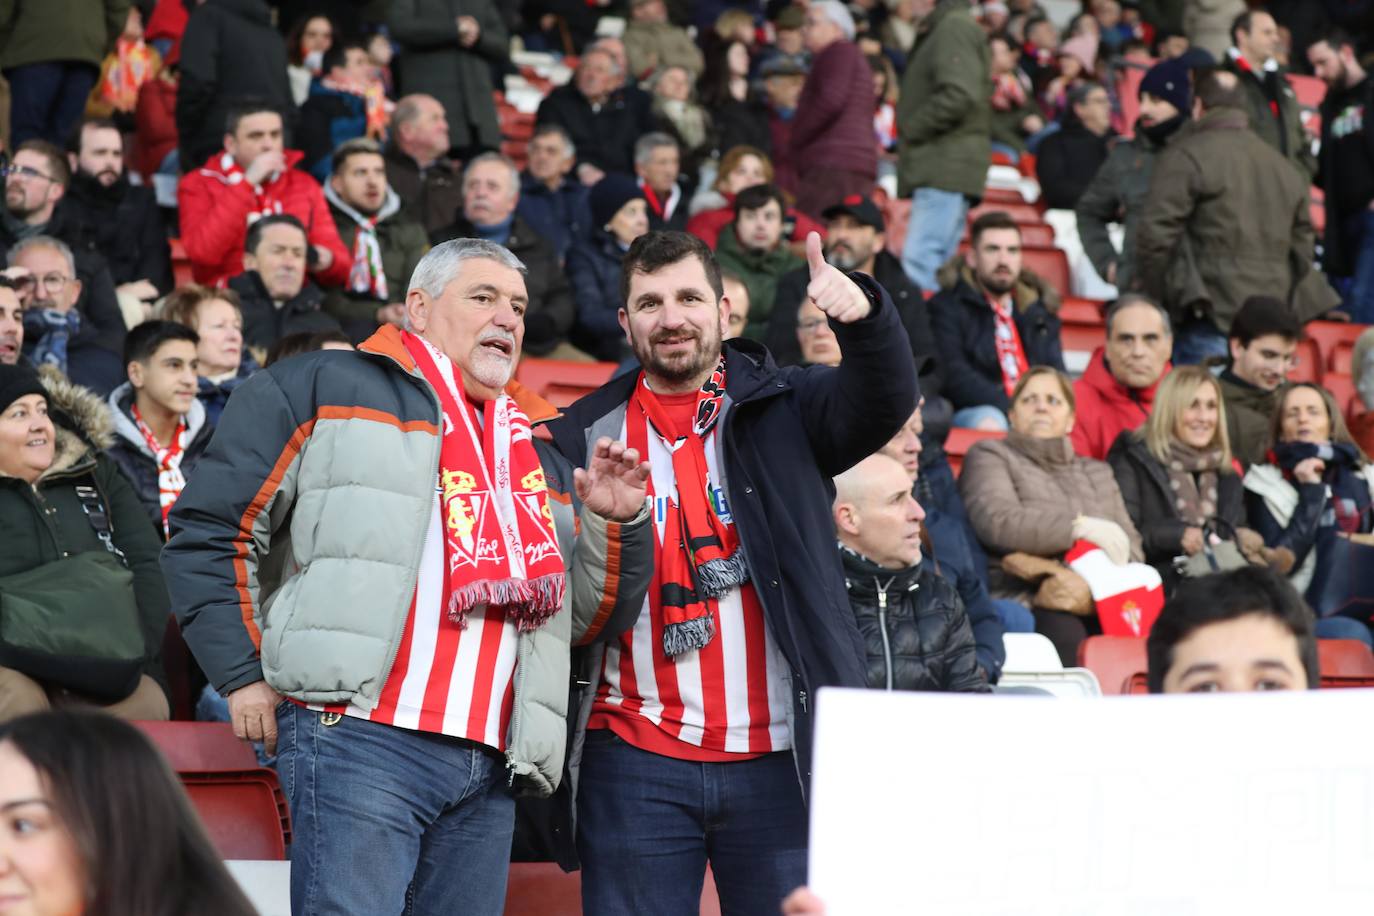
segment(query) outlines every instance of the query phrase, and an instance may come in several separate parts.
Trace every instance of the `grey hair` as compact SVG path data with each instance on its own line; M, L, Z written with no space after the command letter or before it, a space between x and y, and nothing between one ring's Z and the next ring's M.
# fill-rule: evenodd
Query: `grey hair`
M488 259L525 274L526 266L504 246L483 239L457 238L440 243L429 250L418 263L410 279L408 291L421 290L435 298L440 297L445 288L459 275L463 261L477 259Z
M654 150L663 147L672 147L679 150L678 142L668 133L660 131L655 131L643 135L636 141L634 149L634 160L636 165L642 165L648 162Z
M585 47L582 57L584 61L592 53L604 54L609 60L616 76L624 75L616 52L612 50L608 44L608 39L600 39Z
M546 123L535 128L532 139L552 135L560 138L565 148L565 155L570 158L576 158L576 146L570 135L565 128L558 124L552 123Z
M837 0L819 0L810 4L812 8L819 9L837 26L841 29L846 40L853 41L856 34L856 28L852 14L845 5Z
M512 160L503 154L496 152L485 152L475 157L469 161L463 172L463 184L465 185L472 170L476 165L486 162L494 162L505 166L509 173L511 183L510 192L512 196L517 195L520 190L520 172Z
M1166 335L1172 337L1172 327L1170 317L1166 309L1149 297L1138 293L1127 293L1122 295L1106 310L1104 319L1107 336L1109 340L1114 317L1126 308L1142 305L1148 306L1156 310L1160 317Z
M54 237L46 235L39 235L30 237L19 242L9 249L7 256L7 266L15 267L19 257L24 251L34 248L49 248L58 252L65 260L72 278L76 278L76 269L74 255L70 247L64 242Z

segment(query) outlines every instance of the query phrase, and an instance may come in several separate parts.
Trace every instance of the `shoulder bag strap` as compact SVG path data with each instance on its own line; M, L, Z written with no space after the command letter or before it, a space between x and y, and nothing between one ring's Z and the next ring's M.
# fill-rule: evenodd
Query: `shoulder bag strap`
M89 523L99 539L107 550L111 554L123 565L127 567L127 559L124 554L113 542L112 531L108 512L101 494L91 478L90 484L77 484L74 489Z

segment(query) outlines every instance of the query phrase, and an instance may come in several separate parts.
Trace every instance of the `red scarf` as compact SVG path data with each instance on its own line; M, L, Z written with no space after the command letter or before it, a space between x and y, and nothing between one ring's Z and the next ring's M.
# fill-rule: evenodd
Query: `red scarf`
M143 419L135 402L132 406L132 416L138 430L143 436L157 463L160 509L164 535L169 534L168 521L170 510L184 488L186 482L180 466L184 453L187 428L184 417L180 418L169 446L163 447Z
M705 445L722 411L725 388L725 365L723 357L700 391L691 428L679 428L650 389L642 373L629 402L627 423L647 423L671 452L677 500L670 499L652 586L659 595L664 621L663 650L669 658L705 647L715 634L715 599L748 580L748 573L735 530L721 521L712 507L708 492L710 486Z
M1228 50L1228 54L1238 69L1252 76L1268 91L1267 77L1257 73L1247 59L1233 48ZM1280 108L1277 99L1270 99L1269 104L1272 115L1276 118L1280 118ZM1265 70L1266 74L1271 71Z
M533 444L529 420L507 394L484 403L482 428L476 429L476 412L463 393L461 378L448 357L409 331L403 334L404 345L440 399L443 427L439 472L441 516L444 528L445 602L450 619L465 627L468 612L483 603L502 610L523 632L540 627L562 607L566 585L565 570L556 537L543 470Z
M994 339L996 347L998 364L1001 369L1006 393L1010 397L1019 379L1029 368L1027 359L1010 309L995 297L988 295L987 299L994 313L995 319L995 330Z
M246 183L252 190L255 197L255 205L248 222L251 222L262 216L280 214L284 212L283 203L278 193L283 185L279 185L280 173L269 176L263 185L253 185L247 182L244 170L229 152L225 152L220 157L220 169L228 184Z

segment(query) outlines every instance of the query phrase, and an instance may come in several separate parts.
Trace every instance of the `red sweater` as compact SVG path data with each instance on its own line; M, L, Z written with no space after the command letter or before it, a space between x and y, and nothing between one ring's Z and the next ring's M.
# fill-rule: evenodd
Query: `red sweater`
M1105 364L1103 347L1095 350L1084 374L1074 385L1076 412L1071 438L1075 452L1081 456L1104 460L1114 441L1122 431L1138 429L1148 418L1159 381L1145 389L1129 389L1114 378ZM1166 364L1162 378L1172 366Z
M263 213L261 200L278 202L280 212L297 217L306 228L309 244L324 246L334 254L330 268L312 274L322 286L340 286L346 282L352 259L341 240L320 186L310 175L294 167L304 157L300 151L286 151L286 169L265 186L260 200L240 173L231 173L224 163L225 153L213 155L201 169L183 176L178 191L181 235L196 283L221 287L228 278L243 272L243 251L249 222Z

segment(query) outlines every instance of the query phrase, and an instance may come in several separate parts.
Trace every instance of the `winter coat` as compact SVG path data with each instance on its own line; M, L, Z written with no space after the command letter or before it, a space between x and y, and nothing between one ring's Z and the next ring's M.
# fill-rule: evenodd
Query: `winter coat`
M942 393L956 409L990 404L1006 412L1010 405L996 351L994 313L981 291L970 267L958 256L942 267L937 275L941 288L927 303L937 352L943 363L944 381ZM1013 292L1014 303L1013 318L1029 366L1046 365L1063 370L1058 294L1035 275L1024 269Z
M1100 136L1090 131L1075 118L1070 116L1068 124L1042 141L1036 154L1036 171L1046 206L1052 209L1073 209L1109 155L1113 135Z
M6 70L36 63L69 61L86 63L98 68L124 30L129 4L128 0L51 0L45 3L34 0L5 0L0 5L0 62Z
M1021 126L1028 117L1037 116L1043 120L1043 114L1035 100L1034 92L1028 89L1025 99L1018 107L1005 110L990 107L990 138L993 142L1002 144L1023 153L1026 148L1027 135ZM1022 78L1028 86L1028 80Z
M929 402L942 392L944 374L943 369L944 361L938 357L927 304L919 289L908 280L899 260L884 249L876 253L873 276L893 300L907 334L918 371L922 393ZM764 342L779 365L801 364L801 349L797 334L798 312L810 281L809 269L804 266L783 275L778 282L777 291Z
M176 118L183 170L190 170L222 149L227 113L238 104L249 98L265 101L284 114L285 126L289 131L295 107L286 73L287 61L285 45L280 33L272 26L269 7L264 0L207 0L192 11L182 39L179 63L180 79L176 100ZM182 224L196 222L186 218L189 213L182 204ZM189 212L208 213L208 209Z
M243 321L243 337L245 345L266 350L284 336L300 332L336 331L341 327L335 318L322 310L324 294L319 288L307 280L298 295L277 308L257 271L247 271L231 279L226 286L239 294Z
M933 570L930 560L903 570L888 570L842 547L840 552L851 609L864 640L867 657L867 687L874 689L952 692L990 692L987 681L977 659L973 634L957 590Z
M114 424L113 441L105 451L106 456L116 464L129 482L156 530L161 533L163 526L157 459L134 421L131 410L135 396L131 383L126 383L111 393L107 401ZM184 450L179 468L188 480L195 465L209 444L214 428L207 421L203 404L197 399L184 418L187 425Z
M631 75L634 80L643 80L658 69L675 66L685 68L693 80L700 76L704 66L703 53L685 30L670 22L648 22L630 21L623 34L623 38Z
M87 516L76 490L81 485L95 488L105 508L114 545L124 553L130 571L145 647L143 673L162 683L165 679L159 656L169 613L167 588L157 562L161 543L134 491L115 463L100 453L111 441L111 418L105 403L97 396L49 371L42 375L56 434L54 461L33 486L17 478L0 474L0 577L28 571L73 554L106 550Z
M577 240L569 250L566 268L576 303L576 319L569 338L574 346L601 361L620 362L631 355L625 335L618 322L618 313L623 304L620 292L621 264L625 251L611 234L598 228L589 240Z
M779 279L789 271L805 266L805 261L793 252L784 240L771 250L763 252L745 249L739 242L733 225L721 231L716 248L716 259L720 267L732 271L740 277L748 291L750 303L745 335L756 340L762 340L766 332L776 296Z
M741 101L731 98L708 108L712 123L712 139L715 155L720 156L735 146L742 145L752 146L770 155L777 170L778 162L774 146L772 125L773 115L769 105L763 100L751 97Z
M124 174L108 189L92 177L78 171L72 178L71 184L58 206L64 211L71 233L81 235L103 256L116 286L138 280L147 280L156 287L159 295L167 295L174 286L170 249L164 218L151 188L132 186Z
M206 422L212 428L216 426L229 397L237 387L260 368L251 353L246 348L243 353L239 370L232 378L217 382L203 376L199 377L197 397L206 410Z
M385 153L387 181L389 185L399 196L412 217L421 223L428 233L432 233L450 224L462 209L463 199L460 168L454 161L443 156L423 171L416 161L393 145L388 147Z
M1357 239L1351 238L1343 228L1346 218L1353 215L1349 207L1356 202L1343 199L1341 184L1350 181L1338 162L1336 132L1357 132L1363 142L1366 176L1374 173L1374 78L1367 76L1359 85L1348 91L1328 89L1321 106L1321 131L1319 184L1323 188L1326 220L1323 241L1323 267L1328 275L1344 277L1354 275L1360 252ZM1346 170L1359 168L1358 162L1353 161L1343 164ZM1364 196L1347 185L1349 196Z
M1145 561L1159 570L1167 583L1174 579L1173 559L1183 554L1182 539L1190 524L1180 517L1167 469L1149 450L1140 433L1123 432L1112 446L1107 456L1128 512L1141 538ZM1217 535L1227 539L1233 538L1235 529L1247 526L1241 477L1229 466L1220 471L1217 478L1217 507L1214 517L1223 523L1217 527Z
M652 112L652 100L649 94L632 86L614 91L599 109L595 111L573 82L555 89L544 98L539 107L536 120L538 125L557 124L567 131L577 149L577 164L590 163L605 172L617 172L634 175L634 146L639 137L658 128Z
M1309 212L1308 183L1287 161L1250 131L1244 111L1220 107L1181 129L1155 163L1149 194L1136 237L1137 273L1145 292L1166 306L1179 322L1199 307L1224 334L1245 300L1253 295L1276 295L1288 302L1296 317L1304 322L1332 308L1340 299L1313 266L1314 235ZM1202 303L1189 302L1170 269L1180 240L1189 245L1208 299Z
M877 145L873 133L873 74L862 52L854 42L841 39L833 42L814 56L793 119L791 137L793 160L802 181L813 168L839 170L877 177Z
M1228 368L1218 378L1226 413L1228 437L1232 453L1246 468L1265 461L1267 452L1271 445L1270 434L1272 417L1279 400L1280 390L1266 391L1241 380Z
M536 234L553 245L560 259L566 259L573 242L590 239L594 227L589 202L589 190L571 174L565 176L557 190L552 190L527 172L522 174L520 196L516 211Z
M508 63L509 34L496 5L492 0L395 0L388 4L387 25L391 36L399 45L400 76L398 96L424 92L438 100L445 108L452 150L476 147L499 148L501 139L493 97L492 66ZM456 18L465 15L475 18L481 29L475 45L466 49L459 44Z
M182 633L215 688L223 694L261 680L299 702L375 708L398 653L415 592L424 538L436 509L442 411L437 397L405 348L399 330L387 325L356 352L323 351L285 360L257 374L238 390L201 465L172 511L172 537L162 557ZM569 581L563 606L543 627L519 634L511 717L505 754L509 783L518 791L549 796L563 774L571 643L616 634L636 618L652 573L651 523L647 509L627 524L608 521L583 508L571 488L572 468L545 442L533 441L550 490L549 507ZM536 425L556 414L553 407L514 383L506 389Z
M1309 181L1316 175L1317 164L1301 120L1301 108L1284 69L1275 63L1265 68L1259 75L1246 71L1236 64L1235 58L1228 53L1221 65L1237 77L1245 94L1251 129L1270 146L1286 158L1298 169L1302 178ZM1277 115L1271 105L1277 106Z
M883 446L910 416L920 392L891 299L869 278L853 274L875 307L867 318L834 329L847 360L839 367L778 368L761 344L747 339L725 340L726 392L716 440L723 480L719 482L731 510L766 624L788 665L786 692L792 748L803 788L809 787L812 694L822 686L864 687L865 650L846 596L831 516L832 478ZM637 373L625 373L568 408L550 426L555 445L576 466L583 466L594 441L601 435L619 436ZM584 728L597 689L602 653L594 648L586 657L577 729ZM574 744L573 767L580 756L580 742Z
M902 78L898 115L899 143L898 165L899 195L909 196L918 188L929 187L980 199L986 183L987 164L991 155L991 64L986 35L973 19L965 0L940 0L932 13L922 22ZM871 103L863 108L866 116L871 114ZM864 136L872 137L871 124Z
M388 189L384 204L377 214L378 220L375 227L387 289L385 299L373 297L369 292L355 291L346 286L326 291L323 309L336 318L355 343L360 343L377 329L376 310L385 305L404 302L411 276L419 262L430 247L428 235L421 225L404 212L399 198L393 190ZM329 185L325 187L325 197L342 242L350 254L350 265L362 215L342 201Z
M1025 598L1025 583L1000 569L1000 558L1015 551L1048 558L1060 558L1073 544L1073 520L1080 515L1106 519L1117 523L1130 538L1132 560L1143 560L1142 545L1110 467L1105 462L1074 455L1069 439L1035 439L1012 431L1005 439L984 440L973 444L965 458L957 483L974 531L990 556L990 590L995 597Z
M1171 364L1166 364L1159 378L1149 387L1141 389L1129 388L1115 378L1107 365L1104 348L1098 347L1094 352L1084 373L1074 384L1076 407L1071 440L1078 455L1103 461L1121 432L1140 428L1148 418L1159 382L1171 370Z
M323 85L318 78L311 82L307 99L300 107L295 138L296 144L304 156L302 166L322 185L326 184L332 172L332 153L342 142L366 136L367 130L366 103L362 96Z
M514 218L507 241L503 245L526 266L525 282L529 300L524 319L525 328L522 349L526 355L542 356L567 340L575 319L576 311L572 289L552 245L540 237L517 214ZM430 235L435 245L449 239L477 237L476 229L459 212L455 223Z
M182 240L196 283L214 286L241 272L248 227L255 214L255 195L241 174L229 171L228 152L213 155L199 171L182 176L178 191ZM319 184L306 173L294 167L303 157L298 151L288 150L286 157L286 168L267 184L282 205L282 212L297 217L306 229L308 244L327 247L333 255L333 261L327 270L316 272L315 276L322 284L337 285L346 281L351 257L340 240L333 220L330 216Z
M1235 18L1247 9L1246 0L1184 0L1182 16L1184 32L1188 37L1192 46L1206 49L1218 62L1224 58L1226 49L1231 45L1230 29Z
M178 136L175 112L178 84L160 74L139 87L134 115L136 136L132 158L127 167L142 176L146 186L152 186L152 177L158 170L169 153L178 148Z
M986 558L979 547L965 519L945 513L931 505L921 502L926 514L923 526L931 541L934 571L955 589L960 598L972 631L977 659L989 683L995 684L999 679L1005 659L1004 626L988 592L986 578ZM950 489L954 502L958 503L958 496L951 480Z

